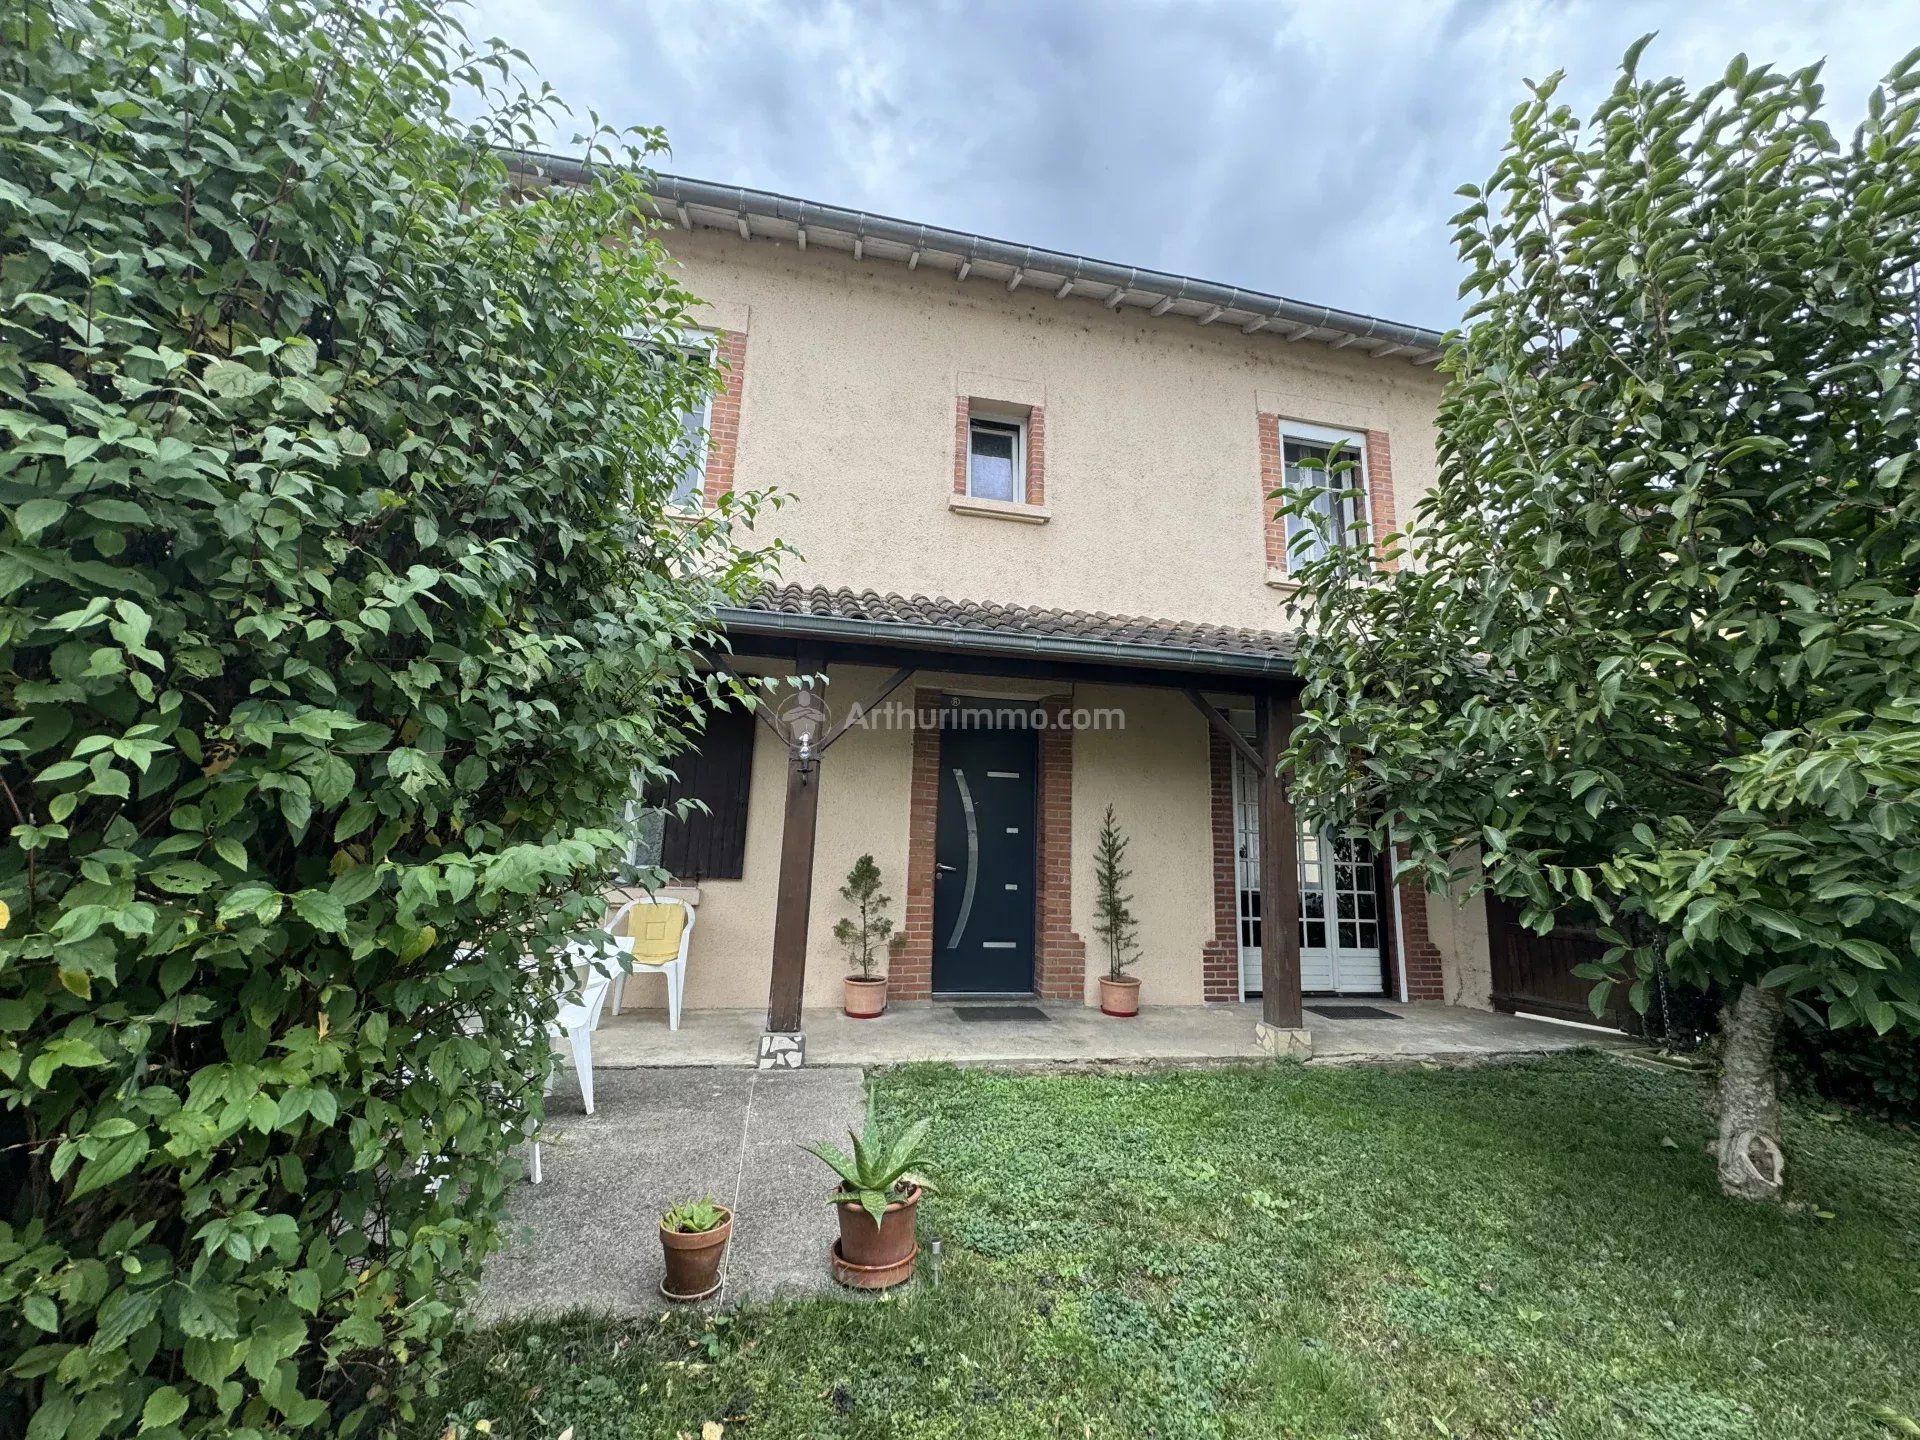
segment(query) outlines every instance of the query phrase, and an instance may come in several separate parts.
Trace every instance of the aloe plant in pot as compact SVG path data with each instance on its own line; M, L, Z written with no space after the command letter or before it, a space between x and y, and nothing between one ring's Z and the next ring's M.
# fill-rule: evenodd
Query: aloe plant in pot
M854 1288L882 1289L904 1282L913 1274L917 1257L917 1205L930 1184L918 1171L925 1157L925 1136L932 1122L923 1118L890 1137L879 1124L874 1097L870 1091L864 1130L849 1136L853 1147L851 1155L826 1142L802 1147L829 1166L842 1182L828 1197L838 1211L840 1239L831 1248L830 1261L835 1281Z
M706 1198L675 1203L661 1215L659 1229L666 1271L659 1289L668 1300L687 1302L705 1299L717 1292L721 1285L720 1272L730 1238L732 1215L730 1209Z

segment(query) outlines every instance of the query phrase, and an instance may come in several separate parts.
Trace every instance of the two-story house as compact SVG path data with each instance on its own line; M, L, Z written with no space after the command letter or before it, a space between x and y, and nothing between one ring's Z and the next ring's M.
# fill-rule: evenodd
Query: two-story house
M800 1031L805 1008L837 1006L845 963L831 933L848 867L863 852L876 857L903 936L890 958L891 1003L980 994L1092 1002L1104 963L1093 932L1095 838L1108 805L1127 836L1141 956L1135 968L1147 1006L1258 1001L1274 1048L1298 1048L1303 994L1485 1003L1485 909L1397 886L1365 842L1303 826L1273 773L1296 695L1285 619L1290 526L1269 497L1294 482L1326 483L1300 462L1343 449L1359 461L1371 531L1385 533L1433 480L1440 334L1285 298L731 186L660 176L655 190L669 248L727 370L724 390L688 426L708 436L688 477L688 503L774 486L791 499L760 522L795 547L781 585L724 618L736 667L825 676L824 706L787 703L776 723L721 716L675 788L708 808L669 823L662 858L698 909L684 1002L690 1007L767 1007L769 1032ZM554 180L578 177L564 161L539 162Z

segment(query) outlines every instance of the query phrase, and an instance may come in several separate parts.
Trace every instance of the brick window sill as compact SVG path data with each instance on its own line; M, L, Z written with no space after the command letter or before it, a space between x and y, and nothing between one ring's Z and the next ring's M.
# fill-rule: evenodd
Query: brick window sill
M1043 506L1012 502L981 499L963 495L950 495L948 503L949 509L956 513L1028 524L1045 524L1051 519L1051 510Z
M1287 571L1278 567L1268 567L1264 583L1269 587L1285 593L1293 593L1299 591L1301 587L1300 583L1289 578Z

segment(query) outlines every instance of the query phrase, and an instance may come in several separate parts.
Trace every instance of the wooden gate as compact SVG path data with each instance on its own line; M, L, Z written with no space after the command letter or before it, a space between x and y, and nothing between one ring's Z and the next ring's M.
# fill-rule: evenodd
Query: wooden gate
M1538 934L1520 924L1520 906L1489 895L1488 902L1492 1005L1508 1013L1520 1011L1591 1024L1622 1027L1626 1013L1623 994L1616 988L1602 1017L1597 1022L1588 1000L1595 982L1573 974L1574 966L1599 959L1608 947L1592 928L1564 922L1547 935Z

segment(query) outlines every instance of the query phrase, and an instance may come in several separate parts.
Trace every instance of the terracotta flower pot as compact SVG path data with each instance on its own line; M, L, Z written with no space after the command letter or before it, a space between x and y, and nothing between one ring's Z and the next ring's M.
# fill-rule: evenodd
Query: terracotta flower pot
M881 1289L901 1283L912 1276L917 1258L917 1206L923 1190L915 1186L907 1195L887 1205L878 1227L869 1212L851 1201L838 1201L840 1239L832 1248L832 1273L837 1282L855 1288Z
M1100 1007L1104 1014L1118 1018L1131 1018L1137 1016L1139 1009L1140 980L1134 977L1113 978L1108 975L1099 978L1100 996Z
M661 1294L671 1301L688 1302L707 1299L719 1290L721 1283L720 1274L731 1232L732 1213L725 1207L719 1207L725 1218L714 1230L695 1233L669 1230L663 1224L660 1229L666 1272L660 1287Z
M867 979L849 975L844 981L843 1009L847 1016L858 1019L871 1019L879 1017L886 1010L888 981L885 975Z

